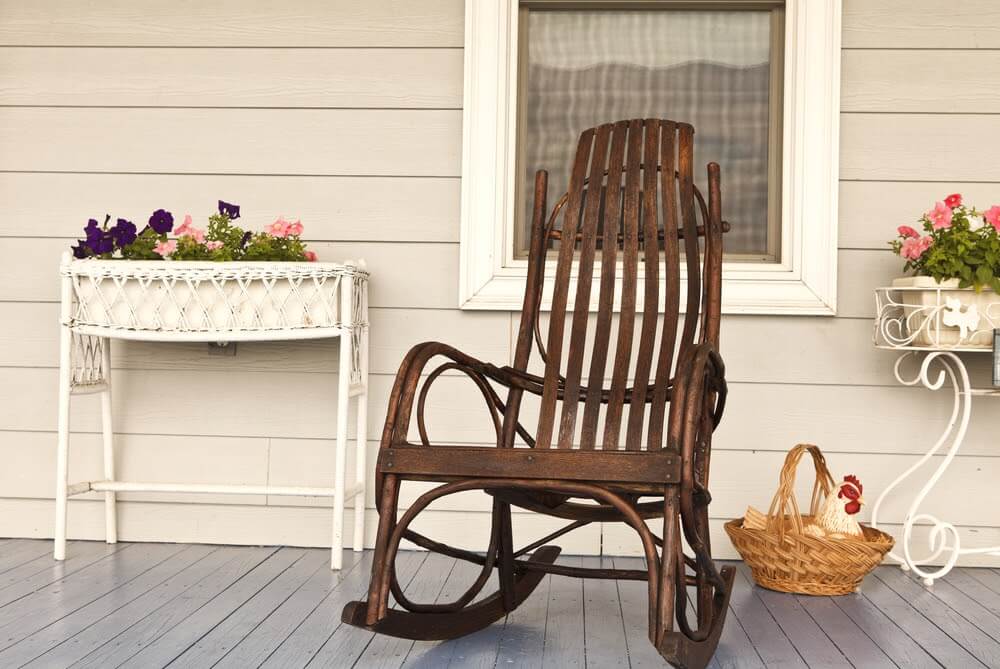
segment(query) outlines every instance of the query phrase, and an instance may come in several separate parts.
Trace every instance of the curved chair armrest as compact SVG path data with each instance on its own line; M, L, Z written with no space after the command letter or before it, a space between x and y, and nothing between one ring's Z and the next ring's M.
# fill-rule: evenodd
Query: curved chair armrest
M481 361L449 345L438 342L424 342L413 347L405 357L398 371L390 397L382 441L383 446L406 440L413 406L416 400L418 413L417 418L422 444L429 445L423 419L423 407L427 392L434 381L444 371L451 369L464 373L477 385L490 411L499 444L501 427L500 418L507 407L488 381L493 381L508 388L514 385L511 375L506 370ZM439 355L448 361L432 370L418 391L420 381L429 361ZM517 422L517 432L530 444L534 443L531 435Z

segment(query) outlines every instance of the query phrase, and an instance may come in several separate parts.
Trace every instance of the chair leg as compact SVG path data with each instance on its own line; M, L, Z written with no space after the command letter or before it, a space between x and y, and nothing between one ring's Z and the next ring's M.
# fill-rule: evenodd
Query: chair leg
M502 603L505 610L509 612L514 610L517 605L515 587L515 582L511 512L509 503L494 500L493 522L498 524L499 539L497 547L497 560L499 583Z
M376 537L372 567L372 574L368 594L365 624L373 625L386 615L391 584L390 579L384 578L384 566L395 559L395 551L389 556L389 540L395 526L399 487L399 479L396 475L388 474L383 477L383 481L379 506L379 522Z
M683 565L679 563L678 546L679 538L678 505L676 491L668 490L664 500L664 506L661 563L657 586L657 611L651 612L649 636L652 643L658 647L665 636L673 631L675 611L677 571L683 569ZM655 571L650 569L650 578L655 577Z

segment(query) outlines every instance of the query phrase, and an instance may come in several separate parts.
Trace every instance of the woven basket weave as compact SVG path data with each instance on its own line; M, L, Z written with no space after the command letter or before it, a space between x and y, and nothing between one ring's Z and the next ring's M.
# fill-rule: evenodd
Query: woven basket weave
M745 529L741 518L726 522L725 529L735 547L751 569L754 580L762 587L783 592L816 595L841 595L856 591L865 576L881 562L894 543L891 535L863 525L863 539L848 538L838 539L819 538L804 533L803 529L817 513L826 497L834 490L834 483L819 447L812 445L798 445L788 453L780 477L780 483L767 515L766 529ZM816 476L808 515L801 516L794 495L796 468L806 451L812 455Z

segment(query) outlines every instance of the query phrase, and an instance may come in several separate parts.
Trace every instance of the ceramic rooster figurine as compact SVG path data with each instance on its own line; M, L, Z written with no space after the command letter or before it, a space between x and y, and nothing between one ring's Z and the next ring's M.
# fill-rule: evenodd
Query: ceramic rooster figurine
M804 528L804 533L817 537L833 539L864 536L861 527L855 518L864 503L862 495L862 485L855 475L847 475L835 494L830 494L824 502L818 514ZM767 526L767 516L753 507L749 507L745 515L743 528L765 530Z
M862 486L859 480L853 475L844 476L844 481L840 486L836 495L830 494L826 499L820 510L819 514L813 518L811 523L804 527L805 533L818 537L835 538L860 537L864 534L855 517L860 510L864 502L862 495Z

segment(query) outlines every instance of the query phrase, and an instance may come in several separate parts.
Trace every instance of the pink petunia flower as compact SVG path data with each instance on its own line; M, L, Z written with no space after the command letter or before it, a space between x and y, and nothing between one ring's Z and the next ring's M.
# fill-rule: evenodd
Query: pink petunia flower
M904 225L898 227L897 230L899 236L906 238L914 238L919 237L919 233L913 228L909 226Z
M302 234L303 230L303 226L300 220L297 221L288 225L288 234L291 235L298 236Z
M952 221L952 210L942 202L939 201L935 203L934 208L930 210L925 214L932 223L934 229L950 228Z
M944 203L950 208L954 208L962 205L962 195L957 193L949 195L945 198Z
M200 243L204 242L205 236L205 231L194 227L192 223L192 218L190 214L186 215L185 216L184 220L180 226L173 231L179 237L187 236L192 238L196 241Z
M316 253L310 250L306 250L304 253L306 260L310 262L317 262L318 258Z
M165 258L167 257L176 251L177 244L176 240L160 241L154 246L153 251Z
M907 260L914 261L919 259L923 254L933 243L933 238L926 236L922 238L908 237L902 244L900 251L900 255Z
M986 221L997 230L1000 231L1000 206L994 205L989 209L982 213Z
M285 220L283 217L279 217L276 221L265 228L266 232L273 237L280 238L288 237L290 228L292 224Z
M211 251L217 250L223 246L223 242L216 240L213 240L206 242L206 248Z

